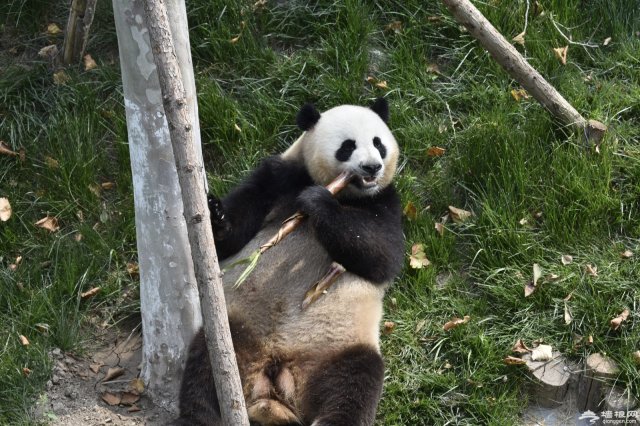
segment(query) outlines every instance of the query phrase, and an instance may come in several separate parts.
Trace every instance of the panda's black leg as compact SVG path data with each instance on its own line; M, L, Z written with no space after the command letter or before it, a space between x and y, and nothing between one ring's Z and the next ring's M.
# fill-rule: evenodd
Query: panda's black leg
M384 373L384 364L380 355L373 347L366 345L356 345L332 357L317 368L310 376L303 400L303 409L308 422L313 426L369 426L374 424L376 410L382 390Z
M207 198L215 241L223 241L228 235L231 228L230 223L226 216L221 200L210 193Z
M190 346L181 387L179 400L180 416L173 424L178 425L211 426L221 426L218 401L203 330L201 329L194 338Z

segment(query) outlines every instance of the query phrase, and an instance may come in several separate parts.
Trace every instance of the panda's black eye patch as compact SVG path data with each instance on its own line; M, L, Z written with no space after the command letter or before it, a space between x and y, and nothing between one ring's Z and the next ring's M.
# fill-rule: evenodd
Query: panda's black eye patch
M377 136L373 138L373 142L374 146L380 153L382 159L384 159L386 156L386 148L382 143L379 137L378 138Z
M339 149L336 151L335 156L338 161L344 162L348 161L351 155L356 148L356 142L351 139L347 139L343 141Z

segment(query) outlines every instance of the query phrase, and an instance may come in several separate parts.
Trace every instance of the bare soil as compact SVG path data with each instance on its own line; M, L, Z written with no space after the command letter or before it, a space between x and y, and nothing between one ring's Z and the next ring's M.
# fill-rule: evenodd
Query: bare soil
M52 376L46 385L46 391L36 405L34 416L39 421L55 426L140 425L166 425L174 416L162 408L156 407L145 394L142 382L139 377L142 348L142 336L136 331L127 333L113 330L103 330L98 332L91 346L86 350L87 356L79 356L56 349L50 352L53 368Z

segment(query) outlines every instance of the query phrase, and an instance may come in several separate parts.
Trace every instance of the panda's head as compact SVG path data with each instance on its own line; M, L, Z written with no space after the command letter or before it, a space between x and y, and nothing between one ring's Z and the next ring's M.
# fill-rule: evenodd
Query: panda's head
M311 104L304 105L298 113L297 124L304 133L282 156L286 159L295 159L303 161L311 177L317 184L326 185L343 171L348 170L356 176L345 192L357 196L370 196L388 186L392 180L396 170L399 153L398 144L387 126L389 115L388 105L386 99L378 98L370 108L351 105L341 105L321 113Z

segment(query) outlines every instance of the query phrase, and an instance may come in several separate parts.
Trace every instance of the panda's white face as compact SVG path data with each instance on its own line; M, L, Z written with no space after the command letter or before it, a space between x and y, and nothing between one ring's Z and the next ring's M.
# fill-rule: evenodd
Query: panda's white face
M354 173L355 178L345 191L352 195L369 196L374 194L390 184L396 170L399 153L398 145L382 117L386 117L386 102L384 102L384 112L380 115L372 109L359 106L344 105L333 108L321 114L314 110L320 116L310 119L313 123L296 143L283 156L289 153L301 156L314 182L321 185L326 185L344 170Z

